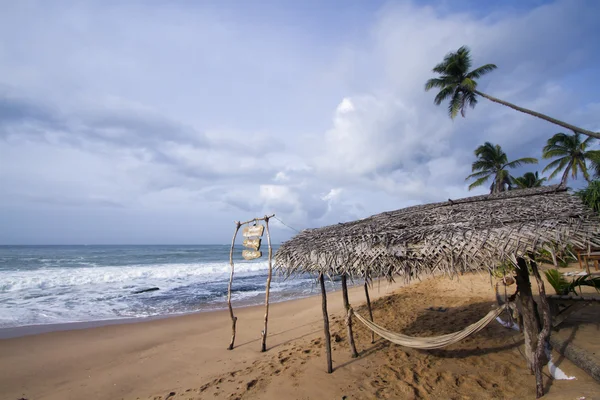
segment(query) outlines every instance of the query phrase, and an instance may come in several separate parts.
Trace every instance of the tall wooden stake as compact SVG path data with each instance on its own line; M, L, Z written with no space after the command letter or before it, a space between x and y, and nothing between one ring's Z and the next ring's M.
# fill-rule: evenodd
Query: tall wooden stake
M544 394L542 370L542 366L547 363L545 351L550 334L550 330L552 325L552 320L549 303L546 295L544 282L541 277L536 263L532 259L531 264L532 270L538 285L543 318L543 326L538 336L537 346L535 352L535 360L534 369L536 377L536 398L541 398Z
M350 309L350 305L348 296L347 279L347 274L344 273L342 276L342 285L343 299L344 305L346 312L346 324L348 329L348 333L349 341L352 357L354 358L358 357L358 352L357 352L354 340L352 326L352 317Z
M323 275L322 272L319 276L319 280L321 289L322 299L322 307L324 327L325 345L326 349L327 365L327 373L333 373L332 363L331 340L329 326L329 321L327 307L327 298Z
M532 295L531 285L526 261L522 258L517 258L518 267L516 270L516 278L519 295L518 300L523 319L525 347L525 356L531 372L535 374L535 352L537 348L538 340L538 335L540 330L539 321L536 317L536 305Z
M368 283L365 279L364 287L366 298L367 304L370 320L372 322L374 322L371 304L368 287ZM375 343L375 334L372 330L371 333L372 338L371 343Z
M261 351L264 352L266 351L267 325L268 325L269 301L270 287L272 276L272 250L270 234L269 227L269 216L265 216L266 231L268 244L268 274L266 286L265 310L264 323L264 329L262 332L262 338Z
M233 236L232 241L230 252L230 263L231 269L230 278L228 286L228 306L230 315L232 322L232 335L230 343L228 350L232 350L234 347L235 338L236 334L236 327L237 317L234 316L231 300L232 284L234 274L234 270L233 253L235 242L236 237L241 225L239 221L236 221L236 228Z

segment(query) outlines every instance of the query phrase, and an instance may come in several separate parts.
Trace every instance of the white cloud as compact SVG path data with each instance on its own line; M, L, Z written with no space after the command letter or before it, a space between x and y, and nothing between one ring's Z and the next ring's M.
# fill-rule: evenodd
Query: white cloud
M478 15L405 2L390 3L380 9L375 19L363 21L364 32L340 38L324 30L307 36L293 29L249 22L240 15L201 5L121 3L110 5L92 2L66 8L57 3L38 8L35 3L18 2L4 5L0 20L0 100L0 186L7 189L0 200L0 217L22 223L19 232L37 233L28 216L36 215L36 225L52 222L57 209L82 210L74 224L93 229L110 220L120 221L127 212L139 226L139 238L151 239L145 219L171 228L174 242L229 241L229 222L273 212L297 229L348 220L417 203L456 198L485 191L469 193L464 177L470 173L473 149L487 140L501 144L510 157L539 156L544 140L558 129L551 125L482 99L476 109L451 122L444 108L433 105L435 93L422 90L432 68L447 52L467 43L472 47L475 66L492 61L500 68L481 81L482 91L598 131L596 91L590 89L588 65L597 65L600 56L594 50L597 29L593 13L564 0L527 11ZM192 217L228 227L204 236L189 222ZM0 230L0 242L13 242L11 228ZM282 228L274 233L283 239L293 233ZM64 241L80 240L65 230ZM596 3L577 3L596 9ZM42 243L49 235L32 239ZM116 235L115 241L131 241Z

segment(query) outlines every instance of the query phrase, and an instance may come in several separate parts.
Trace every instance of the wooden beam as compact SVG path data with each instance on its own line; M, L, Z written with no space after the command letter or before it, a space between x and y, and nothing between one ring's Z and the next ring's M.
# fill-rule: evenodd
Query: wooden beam
M368 283L365 279L364 287L367 304L369 314L370 322L374 322L371 304L368 287ZM371 333L371 337L372 335L371 344L375 343L375 334L372 330Z
M260 218L256 218L243 222L237 222L236 220L236 223L238 223L241 225L249 224L250 223L265 220L269 219L275 216L275 214L271 214L273 215L268 215L264 217Z
M537 340L540 329L539 318L536 318L536 305L532 295L531 285L526 261L522 258L517 258L516 278L519 295L517 299L519 308L523 321L523 328L525 343L525 355L529 369L533 374L534 368L535 351L537 347Z
M358 357L358 352L357 352L353 335L352 324L352 314L350 310L350 305L348 296L347 279L347 274L344 273L342 276L342 290L344 306L346 311L346 323L348 331L348 338L350 346L352 357L354 358Z
M272 276L272 250L270 234L268 222L270 217L266 215L264 218L266 226L266 230L268 245L268 274L266 286L265 305L264 328L262 332L261 351L264 352L266 351L266 342L268 321L269 307L269 303L270 287Z
M237 317L234 316L231 300L232 284L234 273L233 251L237 234L241 226L240 222L236 221L236 228L232 240L230 252L230 262L231 270L230 277L228 285L228 299L227 297L229 311L232 322L232 335L230 343L228 350L232 350L234 347L235 338L236 334L236 327Z
M332 360L331 343L331 339L329 327L329 321L327 307L327 298L323 275L322 272L319 276L319 280L321 289L322 299L322 307L324 327L325 345L326 349L327 367L327 373L332 373Z

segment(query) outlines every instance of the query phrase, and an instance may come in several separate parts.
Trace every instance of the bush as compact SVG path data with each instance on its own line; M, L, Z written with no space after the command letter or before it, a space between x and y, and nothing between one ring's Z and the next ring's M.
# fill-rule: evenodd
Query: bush
M578 287L581 294L581 287L584 286L594 287L598 291L600 291L600 277L594 277L590 275L579 276L571 282L566 279L557 269L551 269L544 272L548 281L554 289L557 295L566 295L572 293L576 295L578 294L576 290Z
M600 179L597 179L589 183L588 186L585 188L574 193L581 198L584 204L600 214Z

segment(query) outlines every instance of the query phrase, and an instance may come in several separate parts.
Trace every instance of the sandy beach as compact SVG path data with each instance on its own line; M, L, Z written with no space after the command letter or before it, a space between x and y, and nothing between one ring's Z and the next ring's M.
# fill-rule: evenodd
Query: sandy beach
M362 325L356 324L357 346L361 357L352 360L347 345L341 294L333 291L328 297L333 341L334 373L326 374L320 296L279 303L271 306L267 352L260 353L260 336L264 307L237 308L238 334L234 351L226 351L230 335L228 312L209 312L142 322L56 332L0 340L0 398L9 400L68 399L204 399L213 398L236 399L366 399L370 398L405 399L505 399L535 398L535 379L526 369L521 354L522 340L519 334L494 322L473 337L444 349L432 351L418 351L390 344L378 338L371 345L371 335ZM452 280L436 277L405 287L399 283L376 286L372 291L375 321L390 329L418 336L435 335L455 331L477 320L487 313L494 301L489 279L486 275L471 275ZM555 361L567 375L576 376L577 380L565 381L546 379L547 399L600 399L600 385L572 364L555 354ZM365 298L362 285L350 289L350 301L360 311Z

